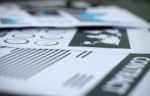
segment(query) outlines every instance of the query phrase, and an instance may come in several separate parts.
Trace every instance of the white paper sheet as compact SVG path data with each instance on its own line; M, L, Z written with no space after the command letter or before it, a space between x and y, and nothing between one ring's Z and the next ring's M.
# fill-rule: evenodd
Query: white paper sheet
M110 6L91 8L86 9L88 10L82 11L77 11L73 10L69 11L59 10L55 10L55 13L57 14L52 13L54 12L54 10L46 9L34 9L30 8L30 11L31 9L33 13L29 12L29 10L24 8L23 10L20 5L7 6L9 5L0 7L0 13L4 13L0 15L0 26L1 28L8 27L47 27L67 27L86 26L113 26L130 27L149 28L150 28L150 26L148 22L147 22L135 15L130 12L127 11L116 6ZM13 8L8 8L11 7Z
M74 18L79 22L80 22L81 27L82 26L87 25L91 26L90 25L96 26L101 25L105 25L120 26L133 27L146 28L150 27L149 23L132 13L124 9L122 9L116 6L100 6L102 7L90 8L84 11L72 10L66 12L66 14L73 18Z
M112 29L78 29L72 28L68 29L42 28L30 28L26 29L9 29L11 30L2 29L0 33L1 34L0 39L0 45L3 46L19 48L39 48L52 49L50 48L60 49L89 51L98 51L114 52L141 53L150 53L150 45L149 40L150 42L150 33L148 30L140 29L120 29L116 28Z
M145 95L149 94L148 87L149 87L149 78L150 78L148 70L150 62L150 54L140 54L136 53L132 54L124 53L116 53L98 52L78 51L69 50L51 49L42 49L20 48L0 48L0 71L1 69L0 76L0 91L2 92L18 94L30 94L43 95L74 96L98 96L96 95L91 95L95 93L99 95L102 94L117 94L114 96L135 96L134 93L137 96ZM117 84L121 85L116 91L108 90L107 86L109 81L113 84ZM130 67L129 64L131 65L131 69L128 72L127 70L122 72L123 76L118 72L122 71L125 67ZM136 71L132 69L132 63L133 65L137 64L136 62L137 60L139 66L135 67ZM116 74L117 75L121 76L120 79L116 77L116 83L112 81ZM135 93L137 93L137 91L133 89L136 88L141 89L140 95ZM125 87L124 84L129 85L129 87ZM108 75L112 73L112 77ZM148 93L144 94L145 90ZM119 82L121 78L121 84ZM126 80L128 76L128 81ZM129 80L133 80L132 82ZM126 78L125 80L124 75ZM107 89L106 91L105 86ZM115 86L110 87L116 87Z

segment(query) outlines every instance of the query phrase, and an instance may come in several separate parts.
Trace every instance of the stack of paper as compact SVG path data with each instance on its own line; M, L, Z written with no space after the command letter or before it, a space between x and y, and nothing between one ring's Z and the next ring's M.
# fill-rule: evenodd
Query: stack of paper
M116 6L104 6L85 9L87 10L65 9L56 10L44 9L30 9L14 4L0 5L0 26L0 93L5 94L17 95L22 96L22 95L33 96L104 96L147 96L150 94L149 89L149 85L150 75L149 71L150 65L150 31L148 30L150 27L149 23L139 17L124 9L122 9Z

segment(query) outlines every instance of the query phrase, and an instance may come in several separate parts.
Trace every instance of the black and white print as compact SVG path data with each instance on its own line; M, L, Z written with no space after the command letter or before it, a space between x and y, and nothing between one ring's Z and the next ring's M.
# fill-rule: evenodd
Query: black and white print
M107 29L99 30L101 29L95 30L95 29L93 30L79 30L74 37L69 45L69 46L73 46L88 47L95 47L110 48L127 48L129 49L130 48L129 39L128 41L128 36L125 30L121 29Z
M96 86L93 90L86 95L89 96L101 96L99 95L106 96L130 96L132 95L128 95L136 86L137 88L138 83L140 83L144 77L148 72L150 67L150 54L135 54L131 53L126 57L111 71L107 74L103 80L97 85ZM135 94L134 96L136 96Z

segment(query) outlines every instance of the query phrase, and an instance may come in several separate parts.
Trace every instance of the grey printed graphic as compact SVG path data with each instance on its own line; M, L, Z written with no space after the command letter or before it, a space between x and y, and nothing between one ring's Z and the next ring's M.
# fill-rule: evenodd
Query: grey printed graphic
M121 61L113 70L106 75L104 79L100 81L100 83L96 85L96 87L91 90L87 95L88 96L128 96L128 95L140 82L148 72L150 68L150 54L129 54L126 58Z
M128 48L129 50L130 46L127 33L126 30L120 29L109 29L99 30L101 29L95 30L96 29L92 30L79 30L74 37L69 45L69 46L73 46L88 47L95 47L110 48Z
M82 58L82 59L86 57L92 53L92 51L85 51L81 52L78 56L77 54L76 58Z
M31 14L33 16L60 16L59 12L55 10L44 9L42 10L30 9L31 10L26 9L30 15Z
M68 79L63 83L64 87L75 88L80 88L84 87L87 83L93 79L93 76L88 74L76 73L78 74L76 74Z
M13 50L11 50L11 52L2 57L0 57L0 77L4 77L15 78L19 79L26 80L35 75L46 68L67 57L71 54L69 50L50 49L40 49L22 48L16 48Z

